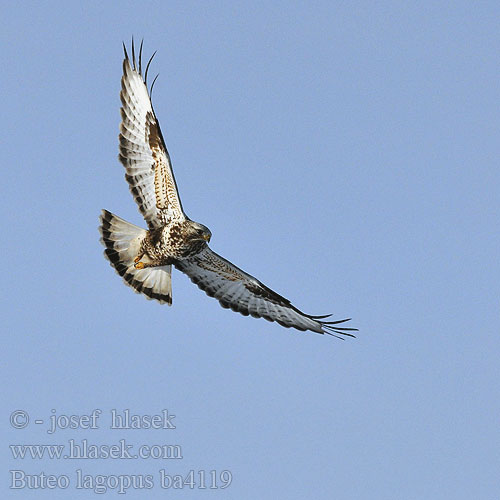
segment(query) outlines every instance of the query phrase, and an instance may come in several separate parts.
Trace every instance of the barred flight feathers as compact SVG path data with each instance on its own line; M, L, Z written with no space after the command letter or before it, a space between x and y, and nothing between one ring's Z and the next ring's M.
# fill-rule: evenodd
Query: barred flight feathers
M182 272L210 296L216 298L224 308L229 308L244 315L274 321L285 327L332 335L339 338L343 336L353 337L357 329L339 326L350 320L326 321L329 315L319 316L308 315L298 309L287 299L273 291L258 280L211 250L208 245L211 237L211 231L204 225L189 219L183 210L173 172L170 158L151 101L151 93L156 77L148 92L147 77L153 56L148 60L143 77L142 66L142 42L137 65L133 40L131 60L124 45L123 75L121 81L121 114L119 158L126 171L125 177L134 198L150 230L142 229L105 210L102 212L100 229L106 257L119 275L137 292L163 303L172 304L171 270L173 265Z
M151 101L146 82L136 65L135 56L132 61L132 66L125 49L125 58L123 62L123 72L120 96L122 105L121 110L122 121L120 127L119 144L119 158L126 170L125 177L141 213L151 229L160 227L172 219L181 219L185 218L172 169L171 162ZM142 49L140 55L141 64L142 54Z
M302 331L309 330L322 334L327 333L341 338L337 334L353 337L352 331L357 329L336 326L350 320L346 319L337 321L322 321L330 315L318 316L307 315L292 305L289 300L278 294L247 273L214 252L207 246L202 252L190 258L177 262L175 267L187 274L194 283L208 295L217 299L224 308L229 308L246 316L250 315L256 318L264 318L269 321L275 321L287 328L292 327Z

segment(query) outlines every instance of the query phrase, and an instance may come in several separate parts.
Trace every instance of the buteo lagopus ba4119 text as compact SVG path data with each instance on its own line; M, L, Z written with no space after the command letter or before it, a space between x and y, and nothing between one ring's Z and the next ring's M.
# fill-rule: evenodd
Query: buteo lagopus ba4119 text
M151 92L154 82L148 92L147 83L148 70L154 55L150 58L143 74L142 67L142 42L136 62L134 46L132 42L132 60L128 56L125 45L120 97L122 105L119 141L119 158L125 169L125 176L132 194L148 226L146 230L132 224L106 210L102 210L100 230L106 257L127 285L148 298L172 305L171 271L173 266L190 277L193 282L210 296L216 298L224 308L229 308L244 315L278 322L282 326L337 336L354 336L351 332L357 329L339 326L349 320L325 321L330 315L316 316L305 314L294 306L289 301L211 250L208 245L212 234L206 226L193 221L184 213L178 192L169 155L151 101Z

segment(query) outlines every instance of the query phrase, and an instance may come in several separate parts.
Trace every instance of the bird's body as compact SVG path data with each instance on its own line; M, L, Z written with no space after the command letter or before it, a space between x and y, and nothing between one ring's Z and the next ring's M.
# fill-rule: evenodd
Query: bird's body
M275 321L284 326L321 333L352 335L349 331L356 329L337 326L348 320L324 321L327 316L314 316L305 314L293 306L290 301L265 286L261 282L212 251L208 245L212 234L207 227L190 219L183 210L176 184L169 155L154 111L146 84L150 58L143 78L142 71L142 43L137 64L132 43L132 65L125 49L121 92L120 159L126 171L125 177L137 204L148 225L148 231L138 227L105 210L102 212L100 229L106 257L128 285L149 298L171 305L172 301L171 271L173 265L185 274L210 296L215 297L223 307L248 315Z
M137 257L136 267L141 267L140 264L145 264L141 268L167 265L193 256L199 253L207 246L207 242L210 238L210 233L207 233L206 228L199 227L201 225L189 220L175 220L170 223L160 227L148 230L141 244L140 253Z

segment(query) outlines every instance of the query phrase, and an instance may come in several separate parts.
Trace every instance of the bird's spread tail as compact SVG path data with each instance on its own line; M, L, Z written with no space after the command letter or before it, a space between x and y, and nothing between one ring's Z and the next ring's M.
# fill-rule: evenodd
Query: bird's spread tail
M155 299L162 303L172 304L171 266L151 267L140 269L134 268L134 260L137 256L142 242L146 234L145 230L126 221L106 210L103 210L100 218L101 224L99 228L101 235L101 241L105 247L104 254L119 275L123 277L124 281L138 293L143 293L148 299Z

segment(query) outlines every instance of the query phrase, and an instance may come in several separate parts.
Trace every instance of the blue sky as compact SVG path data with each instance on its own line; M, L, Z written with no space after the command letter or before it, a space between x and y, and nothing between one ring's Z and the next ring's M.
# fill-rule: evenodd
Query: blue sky
M3 77L1 81L3 136L0 158L3 166L3 364L2 487L7 498L95 498L93 491L74 489L76 469L93 476L154 475L153 490L129 490L124 498L160 498L297 499L495 499L500 489L499 314L499 46L497 2L174 2L124 2L26 2L2 6ZM173 277L173 307L161 306L131 292L104 260L97 230L99 210L106 208L136 224L143 225L117 160L122 41L144 38L146 56L158 49L151 71L160 73L153 100L168 145L185 211L212 230L212 248L312 314L333 313L336 318L351 317L360 335L347 341L292 330L225 311L176 271ZM14 460L7 444L67 444L70 438L101 444L166 444L182 446L183 460ZM173 474L231 470L233 483L225 490L161 490L158 470ZM175 414L176 429L110 430L109 411L127 409L138 415ZM67 490L8 490L12 470L69 476L71 483ZM86 415L102 409L99 429L62 429L50 435L45 430L54 409L57 415ZM9 417L14 410L28 411L31 423L24 430L9 427Z

